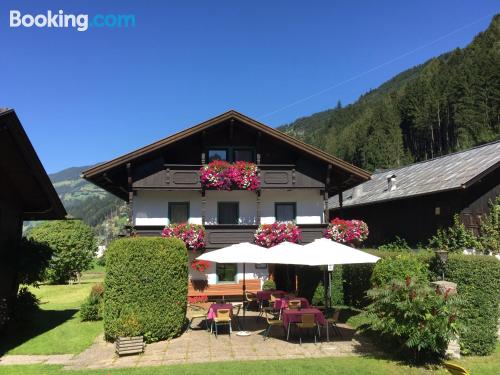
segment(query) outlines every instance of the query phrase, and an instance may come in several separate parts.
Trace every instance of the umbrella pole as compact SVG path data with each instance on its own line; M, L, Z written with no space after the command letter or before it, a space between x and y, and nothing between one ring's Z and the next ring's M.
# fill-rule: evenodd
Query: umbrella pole
M245 320L246 310L246 306L245 302L246 296L246 263L243 263L243 289L242 287L243 293L242 297L243 307L243 317Z

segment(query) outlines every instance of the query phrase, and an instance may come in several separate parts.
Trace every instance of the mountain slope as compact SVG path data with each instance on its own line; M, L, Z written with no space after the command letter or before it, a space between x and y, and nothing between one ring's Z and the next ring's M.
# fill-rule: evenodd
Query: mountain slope
M102 223L105 219L115 215L123 209L124 202L100 188L88 182L80 177L82 171L92 166L83 166L81 167L71 167L50 175L49 176L62 202L70 216L81 219L91 226L97 226Z
M452 51L399 74L376 89L369 92L350 105L321 112L299 119L288 125L282 126L280 130L366 169L388 168L426 159L468 148L500 138L500 15L496 15L487 30L477 35L466 48Z

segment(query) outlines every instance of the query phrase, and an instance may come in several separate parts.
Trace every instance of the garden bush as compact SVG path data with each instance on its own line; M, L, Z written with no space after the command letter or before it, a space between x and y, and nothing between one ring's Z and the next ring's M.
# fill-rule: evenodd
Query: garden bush
M456 295L452 296L447 291L441 294L440 290L431 288L427 280L421 280L408 276L398 278L369 290L368 295L372 302L367 308L364 314L367 320L366 324L370 331L377 333L378 337L384 341L384 345L390 346L405 359L411 358L416 361L427 361L443 357L450 339L457 335L459 324L457 319L460 303L460 297ZM407 356L408 351L414 355Z
M467 249L472 249L481 250L482 246L474 234L461 223L459 215L458 214L454 216L453 225L445 229L438 229L436 233L429 241L429 246L434 249L450 251L451 252L462 252Z
M94 321L101 320L102 318L103 299L104 293L104 287L102 283L94 284L89 295L81 306L80 311L80 317L81 321Z
M371 278L371 283L376 286L381 286L391 282L394 279L401 280L408 276L422 280L428 280L429 276L428 267L417 255L410 253L400 253L402 254L392 255L382 259L377 262L373 270Z
M262 289L265 290L276 290L276 285L274 281L270 279L267 279L263 284Z
M48 245L53 251L53 256L50 261L47 271L47 278L50 282L58 284L67 283L69 280L77 278L81 272L90 268L96 249L96 243L92 229L80 220L65 220L63 221L48 221L41 224L32 229L29 235L30 239Z
M177 336L181 331L185 322L187 299L188 271L188 256L184 242L175 238L145 238L137 237L117 240L111 243L106 253L106 268L103 318L106 339L113 340L120 335L133 336L140 334L149 342L171 338Z
M491 256L477 255L450 254L445 267L445 279L457 283L458 294L464 303L460 315L460 319L463 324L464 328L460 333L460 344L463 354L488 355L494 351L497 340L497 323L499 318L500 288L500 261ZM439 267L438 262L431 262L431 269Z
M486 217L481 220L480 231L480 236L479 240L485 253L500 254L500 196L497 196L495 201L490 203L490 213Z
M29 319L32 313L40 309L39 308L40 300L30 291L28 287L24 286L19 289L19 290L12 308L11 314L11 318L18 321L23 321Z
M391 243L384 244L378 247L378 250L382 251L393 252L400 252L411 251L412 249L408 244L404 238L400 238L399 236L396 236L394 240L395 241L389 242Z

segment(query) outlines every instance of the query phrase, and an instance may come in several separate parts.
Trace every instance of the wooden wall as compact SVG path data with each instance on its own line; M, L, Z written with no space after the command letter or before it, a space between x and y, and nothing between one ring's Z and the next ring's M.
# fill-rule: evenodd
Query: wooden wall
M364 245L375 246L393 241L396 236L406 239L409 244L414 245L420 243L425 245L431 236L435 234L438 228L444 228L452 225L454 214L459 214L462 222L477 234L478 224L481 216L489 212L489 202L500 194L500 170L497 170L468 188L403 199L356 207L345 207L341 210L337 209L329 211L331 218L340 217L347 219L360 219L366 221L370 230L370 236ZM436 215L436 207L441 211Z

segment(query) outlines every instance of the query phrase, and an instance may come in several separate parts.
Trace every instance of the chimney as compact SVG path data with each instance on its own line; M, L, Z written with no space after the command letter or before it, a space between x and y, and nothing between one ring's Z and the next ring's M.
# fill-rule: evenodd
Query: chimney
M362 184L358 184L360 185L355 186L352 191L351 198L353 201L362 195L362 191L363 189Z
M396 175L394 174L392 175L390 175L387 177L388 189L386 190L391 191L392 191L396 190L397 186L397 184Z

